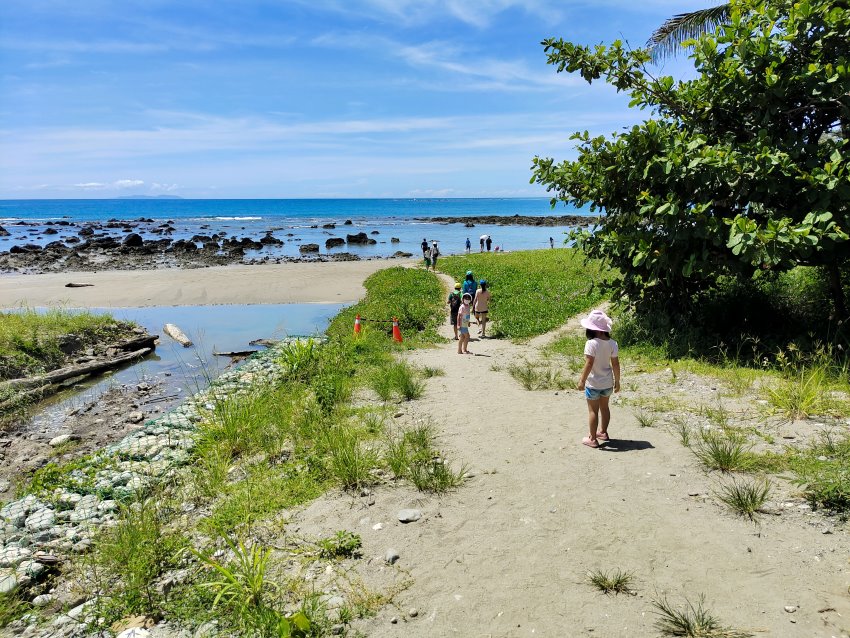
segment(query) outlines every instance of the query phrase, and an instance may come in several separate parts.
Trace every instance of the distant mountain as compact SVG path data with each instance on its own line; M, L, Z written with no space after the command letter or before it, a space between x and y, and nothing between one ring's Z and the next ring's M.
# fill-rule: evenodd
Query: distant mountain
M127 200L144 199L183 199L181 196L161 194L156 196L150 195L132 195L117 197L115 199Z

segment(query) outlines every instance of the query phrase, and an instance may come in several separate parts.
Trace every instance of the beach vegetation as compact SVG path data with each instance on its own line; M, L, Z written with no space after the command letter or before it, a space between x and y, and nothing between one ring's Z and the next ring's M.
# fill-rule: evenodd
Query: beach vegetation
M575 386L575 380L569 378L559 369L546 362L523 360L519 363L513 363L508 366L508 373L521 384L523 388L530 391L541 390L561 390Z
M90 567L85 576L96 595L97 613L111 623L129 615L158 615L167 595L157 584L158 579L168 570L179 565L189 540L168 525L174 515L173 502L160 497L139 500L122 508L116 524L103 530L96 539L92 556L88 560Z
M86 349L127 336L135 326L129 322L118 321L108 314L99 314L87 311L55 308L42 312L29 308L0 312L0 380L19 378L51 371L63 365L68 354Z
M760 510L769 497L771 490L771 484L769 480L763 478L752 480L740 480L734 479L721 483L716 492L717 498L737 514L754 522Z
M589 572L587 577L590 584L604 594L608 594L631 593L634 580L634 573L618 569L608 570L596 569Z
M684 607L676 607L668 601L666 597L660 597L651 601L657 617L655 625L662 636L669 637L698 638L749 638L754 634L725 627L714 614L705 608L704 596L699 596L696 604L686 599Z
M9 592L5 593L0 593L0 628L4 628L14 621L17 620L30 611L31 605L20 597L16 592Z
M751 452L751 447L740 433L730 430L702 429L698 440L691 445L690 449L696 457L707 469L725 472L746 472L753 468L755 461L754 456Z
M317 540L319 554L322 558L331 559L350 558L359 556L362 543L362 539L358 534L345 530L339 530L333 536Z
M408 479L421 491L440 493L459 487L465 480L468 467L464 466L454 470L449 462L436 446L436 430L431 422L421 422L408 429L390 433L386 438L384 456L387 465L396 478Z
M492 293L489 315L491 321L490 336L524 341L555 329L577 314L585 311L603 300L603 295L594 282L601 281L605 274L598 260L588 258L580 251L572 249L541 251L521 251L509 253L481 253L469 255L459 255L442 258L439 263L440 269L459 281L463 280L466 272L471 269L477 280L487 279Z
M722 280L768 281L799 266L808 266L826 292L826 304L820 308L820 325L825 314L836 322L846 318L846 266L850 252L847 203L850 187L844 177L850 161L850 112L840 104L850 89L850 76L835 66L835 59L846 51L850 14L834 9L832 0L756 2L734 2L726 27L694 40L690 55L698 74L694 80L679 81L647 72L648 51L631 49L618 40L609 46L586 47L553 38L543 42L549 61L559 72L577 72L589 83L602 79L630 95L632 106L650 111L654 116L610 138L577 132L578 159L559 163L547 158L534 157L534 180L553 193L552 202L562 201L604 212L600 226L572 235L585 253L614 268L609 290L642 313L685 314L724 285Z

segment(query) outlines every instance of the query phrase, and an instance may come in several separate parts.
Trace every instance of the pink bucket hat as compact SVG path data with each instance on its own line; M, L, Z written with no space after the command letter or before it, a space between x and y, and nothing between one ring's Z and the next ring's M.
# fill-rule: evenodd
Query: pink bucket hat
M601 310L594 310L585 318L580 321L581 326L587 329L604 332L610 332L611 330L612 320Z

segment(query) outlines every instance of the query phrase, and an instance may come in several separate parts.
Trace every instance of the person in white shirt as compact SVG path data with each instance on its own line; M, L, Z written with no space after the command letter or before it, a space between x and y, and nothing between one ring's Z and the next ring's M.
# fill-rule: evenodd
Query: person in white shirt
M590 448L598 448L601 443L609 440L608 430L610 419L609 399L612 393L620 391L620 369L617 342L610 338L612 320L602 310L595 310L579 323L586 329L587 340L584 351L586 361L577 388L584 391L588 407L588 416L589 436L583 438L582 443Z

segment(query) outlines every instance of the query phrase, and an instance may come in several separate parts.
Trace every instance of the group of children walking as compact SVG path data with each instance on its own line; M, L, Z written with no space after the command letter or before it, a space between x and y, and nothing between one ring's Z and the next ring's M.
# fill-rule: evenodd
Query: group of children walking
M470 325L473 314L478 325L478 336L485 339L491 296L488 283L484 278L477 282L472 272L467 270L464 282L455 284L454 290L450 293L447 302L450 310L449 319L454 331L454 339L458 341L458 354L471 354L468 349L470 338Z

